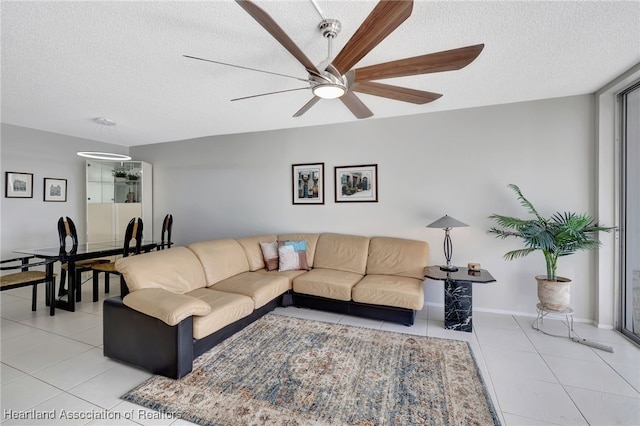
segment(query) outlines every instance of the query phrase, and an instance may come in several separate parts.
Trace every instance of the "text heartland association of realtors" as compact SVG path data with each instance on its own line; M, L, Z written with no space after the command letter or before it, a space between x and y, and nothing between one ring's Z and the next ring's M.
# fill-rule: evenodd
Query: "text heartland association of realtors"
M54 420L58 419L65 420L117 420L121 419L134 420L143 420L178 419L181 417L179 413L165 413L143 409L124 411L120 412L104 410L88 410L84 411L76 410L66 410L62 409L58 410L21 410L3 409L3 421L8 419L19 420Z

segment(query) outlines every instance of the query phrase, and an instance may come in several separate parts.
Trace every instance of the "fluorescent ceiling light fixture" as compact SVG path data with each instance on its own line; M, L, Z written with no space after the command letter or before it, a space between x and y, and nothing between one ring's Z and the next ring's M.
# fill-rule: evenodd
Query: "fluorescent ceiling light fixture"
M338 98L344 95L346 91L345 87L335 84L322 84L315 86L312 90L315 96L325 99L333 99Z
M93 159L105 160L112 161L127 161L133 158L127 155L113 153L90 151L82 151L77 153L77 155L83 157Z

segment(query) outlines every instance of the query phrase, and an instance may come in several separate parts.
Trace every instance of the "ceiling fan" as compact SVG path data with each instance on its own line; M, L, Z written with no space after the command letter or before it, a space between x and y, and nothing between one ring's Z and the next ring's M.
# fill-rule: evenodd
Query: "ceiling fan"
M299 118L321 99L339 98L350 111L360 120L374 115L355 93L362 93L417 104L424 104L440 98L441 94L380 83L374 81L391 78L455 70L461 69L471 63L482 51L484 44L480 44L408 58L352 69L356 64L410 16L413 6L413 0L380 0L376 6L337 55L331 59L331 43L340 31L341 25L339 21L334 19L323 19L318 28L329 43L329 57L319 65L313 63L274 20L261 8L251 0L235 0L238 4L302 64L308 73L308 79L240 66L187 55L182 55L188 58L291 78L308 83L308 87L273 92L233 99L238 100L291 91L312 89L314 97L293 115Z

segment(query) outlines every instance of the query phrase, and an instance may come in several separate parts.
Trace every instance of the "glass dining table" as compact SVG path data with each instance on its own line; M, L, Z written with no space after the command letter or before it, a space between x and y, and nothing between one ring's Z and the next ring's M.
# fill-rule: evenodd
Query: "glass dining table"
M18 249L13 252L32 255L36 257L45 259L56 258L62 263L67 263L68 287L68 291L62 296L58 297L55 301L55 307L61 309L73 312L75 311L75 295L77 283L75 281L75 263L79 261L117 255L121 255L123 252L124 241L106 241L102 242L80 243L72 251L68 252L61 250L59 246L53 247ZM154 249L158 243L151 240L143 240L141 244L141 252L148 252ZM135 245L132 245L131 252L133 252Z

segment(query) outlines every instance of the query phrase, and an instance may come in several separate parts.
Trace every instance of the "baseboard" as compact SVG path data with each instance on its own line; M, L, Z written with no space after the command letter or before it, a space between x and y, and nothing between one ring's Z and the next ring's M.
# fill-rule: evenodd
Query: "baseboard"
M518 316L532 318L537 318L537 312L529 312L505 310L496 309L480 307L473 306L473 312L483 312L504 315ZM575 317L574 322L594 325L598 328L607 329L615 329L612 325L597 324L595 320L586 318L581 318ZM428 319L428 308L433 307L444 308L444 304L426 302L424 308L417 313L417 317L423 319ZM427 308L427 312L425 312L425 308Z

